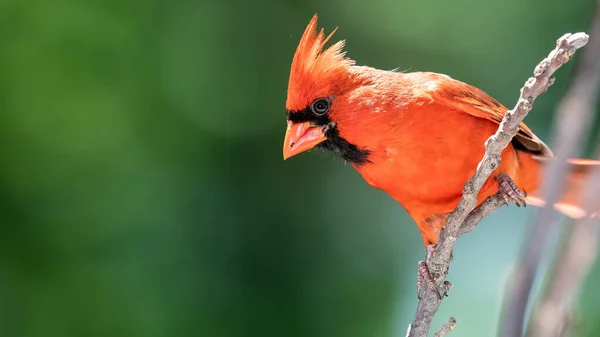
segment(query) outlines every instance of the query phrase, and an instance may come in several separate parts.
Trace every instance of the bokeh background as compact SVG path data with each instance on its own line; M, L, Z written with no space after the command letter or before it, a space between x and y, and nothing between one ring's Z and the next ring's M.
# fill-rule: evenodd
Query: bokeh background
M253 2L206 0L96 0L80 1L2 0L0 10L0 336L20 337L55 336L188 336L221 337L253 336L370 337L403 336L416 308L416 264L423 256L422 240L413 222L389 196L368 186L352 168L330 153L312 152L283 161L281 151L285 125L285 101L289 67L297 41L314 12L327 32L340 27L334 38L347 40L347 54L359 63L385 69L438 71L480 87L510 107L534 66L554 47L555 40L566 32L585 31L591 19L593 0L413 1L313 1L263 0ZM512 207L495 212L474 232L459 239L449 278L455 285L434 322L437 328L452 314L460 321L452 336L493 336L496 332L506 281L517 257L534 210ZM528 123L541 138L548 141L555 104L563 96L572 74L573 62L559 71L555 85L537 101ZM576 336L596 336L600 328L600 269L596 268L587 282L576 311Z

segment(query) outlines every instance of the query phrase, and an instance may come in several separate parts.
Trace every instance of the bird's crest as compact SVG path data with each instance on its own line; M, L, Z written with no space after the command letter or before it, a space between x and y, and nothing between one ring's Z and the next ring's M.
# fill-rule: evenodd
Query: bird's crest
M342 49L344 45L343 39L323 51L324 46L335 32L337 28L326 37L322 28L317 35L317 15L315 14L305 30L298 45L292 62L289 81L286 108L290 111L298 111L307 107L314 99L334 95L343 83L343 76L347 74L348 67L353 65L354 61L346 58Z

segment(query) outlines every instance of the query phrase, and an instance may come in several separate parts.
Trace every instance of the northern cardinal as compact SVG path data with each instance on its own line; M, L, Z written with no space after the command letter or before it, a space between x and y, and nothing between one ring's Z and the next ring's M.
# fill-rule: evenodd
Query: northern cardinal
M334 151L355 168L371 186L383 190L400 203L417 224L426 247L437 243L439 233L447 216L457 205L461 197L463 185L474 173L484 153L484 143L497 129L507 109L502 104L481 90L442 74L427 72L402 73L355 65L354 61L345 57L343 40L324 50L324 46L335 31L326 37L322 29L317 34L317 15L314 15L304 32L292 60L286 103L287 127L283 148L284 159L316 147ZM521 124L519 133L502 153L502 162L485 184L478 195L478 204L499 190L510 200L521 206L526 202L536 205L544 204L537 194L542 164L553 157L551 150L525 124ZM581 217L585 215L580 205L580 187L589 168L600 165L598 161L582 159L571 159L571 174L567 178L565 192L555 208L570 217Z

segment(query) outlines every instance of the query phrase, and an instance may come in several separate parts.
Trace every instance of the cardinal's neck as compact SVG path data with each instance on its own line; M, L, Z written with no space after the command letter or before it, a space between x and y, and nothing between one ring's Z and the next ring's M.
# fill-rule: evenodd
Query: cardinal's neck
M383 71L370 68L354 67L357 72L357 78L362 78L363 82L338 102L341 106L342 113L333 117L337 121L335 131L337 140L330 143L328 148L334 150L359 171L368 183L377 188L388 183L381 180L398 175L398 168L404 164L403 158L410 157L414 149L410 138L414 136L410 126L411 120L415 118L415 107L422 106L412 91L417 85L411 75L388 71Z

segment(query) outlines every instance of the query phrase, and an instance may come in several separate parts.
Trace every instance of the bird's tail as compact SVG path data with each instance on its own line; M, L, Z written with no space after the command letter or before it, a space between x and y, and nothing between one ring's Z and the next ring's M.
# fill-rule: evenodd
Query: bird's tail
M581 218L588 215L584 208L586 201L584 198L584 188L589 176L596 168L600 167L600 161L585 159L568 159L569 166L563 190L558 200L554 205L555 209L560 212L571 218ZM537 166L540 170L528 170L530 176L521 177L524 181L531 182L535 181L535 186L542 186L539 183L540 171L544 165L553 160L552 158L538 157L523 153L519 153L519 163L526 164L522 161L530 161L530 164ZM530 191L526 191L528 195L526 199L526 203L536 206L541 206L545 205L545 201L539 196L540 188L536 188ZM591 216L600 216L600 199L593 202L594 207Z

